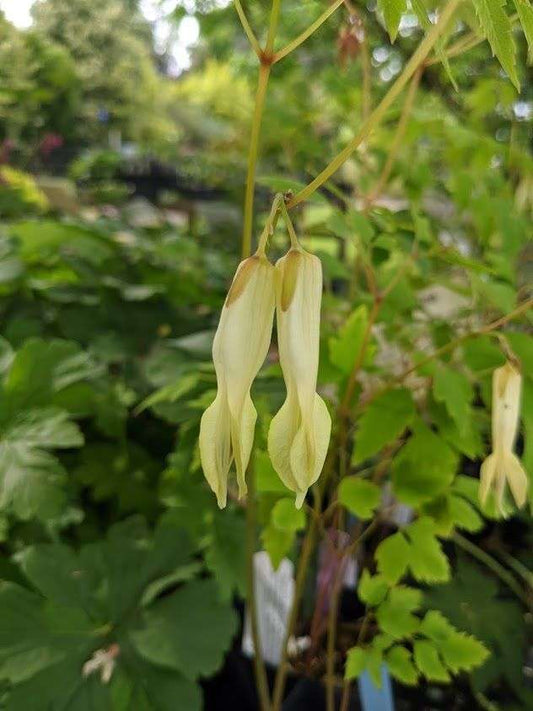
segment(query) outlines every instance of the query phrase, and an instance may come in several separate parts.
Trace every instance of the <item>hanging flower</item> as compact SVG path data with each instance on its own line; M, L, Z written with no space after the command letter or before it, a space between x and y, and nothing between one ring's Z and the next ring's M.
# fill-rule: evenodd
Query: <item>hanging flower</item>
M250 397L251 385L266 357L271 339L275 302L275 269L261 251L243 261L239 265L222 311L213 346L213 357L217 378L218 395L202 417L200 428L200 457L205 477L217 497L219 508L226 506L228 475L232 462L235 462L240 497L244 496L247 491L245 476L252 448L257 413Z
M509 360L505 365L495 370L493 376L492 427L492 436L493 452L486 458L481 467L481 481L479 493L481 502L485 504L490 490L494 490L497 503L503 514L503 501L506 482L507 482L517 506L525 506L528 487L528 477L519 460L513 451L519 426L521 389L522 382L521 373Z
M331 431L331 419L325 403L316 392L319 352L320 310L322 291L322 270L320 260L293 243L293 248L276 264L276 300L279 355L287 390L286 402L272 420L268 437L268 449L273 466L285 485L296 493L296 507L301 508L308 489L319 477L323 467L328 448Z

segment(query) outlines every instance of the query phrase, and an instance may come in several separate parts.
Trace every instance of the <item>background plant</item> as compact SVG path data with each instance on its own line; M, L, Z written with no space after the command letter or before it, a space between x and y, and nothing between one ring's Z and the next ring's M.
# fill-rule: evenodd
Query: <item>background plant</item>
M528 261L531 217L530 96L526 64L529 5L517 2L512 35L499 4L484 5L462 2L442 35L423 14L435 6L413 4L396 33L403 5L383 4L391 45L379 12L354 3L339 7L303 44L271 66L254 169L259 187L248 193L245 246L265 221L273 191L293 190L291 215L305 246L321 256L325 271L320 386L336 424L325 472L302 514L272 471L266 452L267 423L285 396L275 349L257 381L254 396L260 415L252 481L256 488L245 512L236 502L221 514L202 479L197 452L198 419L216 389L209 344L241 245L236 236L247 164L244 144L260 64L246 43L234 8L196 7L203 32L194 70L174 87L180 102L171 106L183 133L174 155L193 156L201 178L225 187L224 204L197 202L190 220L159 212L141 226L132 211L10 219L2 225L0 280L2 314L0 436L4 637L0 640L1 674L6 709L29 709L30 699L46 698L53 709L97 698L101 708L201 708L197 680L217 670L236 630L231 595L246 596L245 554L266 548L275 566L286 555L297 561L298 593L290 629L312 631L313 655L290 664L307 673L317 661L331 699L343 673L346 702L351 680L366 667L375 678L384 659L406 699L411 685L445 695L444 682L472 691L469 702L527 709L531 700L521 672L527 644L526 614L531 598L529 516L509 509L509 521L502 521L492 504L479 508L476 475L489 446L490 376L511 351L520 359L525 378L521 454L529 472L532 454L530 301ZM317 592L311 571L320 540L334 559L356 554L362 572L350 619L341 614L341 580ZM322 4L282 2L273 50L279 52L329 8ZM437 40L396 99L376 120L375 111L424 37ZM301 190L340 150L360 144L315 192L296 204ZM271 5L251 1L242 8L261 41L266 41ZM104 665L84 677L82 669L99 650L114 667L108 685L101 682ZM481 36L489 36L508 76L523 87L519 96ZM279 708L288 665L282 665L273 694ZM272 252L284 253L287 239L280 228L272 239ZM401 503L414 508L415 520L404 525L398 517ZM184 656L182 634L198 643L197 653ZM216 90L221 77L226 77L224 97ZM505 32L490 33L494 17ZM337 530L348 532L349 542L342 545ZM326 616L319 600L330 600Z

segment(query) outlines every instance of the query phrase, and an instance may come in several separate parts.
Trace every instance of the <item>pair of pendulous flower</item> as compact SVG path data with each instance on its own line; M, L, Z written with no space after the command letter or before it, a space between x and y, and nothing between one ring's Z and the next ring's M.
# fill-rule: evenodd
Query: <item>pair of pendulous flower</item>
M273 266L266 257L263 247L239 265L224 305L213 345L213 358L217 377L218 395L202 416L200 431L200 452L203 471L222 509L226 504L228 475L234 461L240 497L247 494L245 477L252 449L257 413L251 399L250 388L267 355L270 344L274 317L276 312L279 355L287 392L285 403L272 420L268 437L268 450L274 468L285 485L296 494L296 506L301 507L309 487L319 478L328 449L331 431L331 419L325 403L316 392L319 352L320 311L322 292L322 270L320 260L293 241L291 249Z

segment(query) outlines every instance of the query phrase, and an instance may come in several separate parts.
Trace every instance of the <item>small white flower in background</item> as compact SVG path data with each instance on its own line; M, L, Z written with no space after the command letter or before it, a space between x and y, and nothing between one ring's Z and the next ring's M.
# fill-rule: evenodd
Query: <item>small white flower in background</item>
M505 365L495 370L493 376L492 425L492 441L493 451L485 460L481 466L479 495L482 503L486 502L490 490L494 490L497 504L502 513L506 482L518 507L525 506L529 484L527 475L520 461L514 453L514 448L519 426L522 378L519 369L509 360Z
M217 497L219 507L224 508L227 498L227 484L230 467L235 462L240 497L247 493L245 477L253 443L257 413L250 397L250 388L266 357L270 345L275 305L275 269L262 253L258 253L240 263L221 314L220 320L213 344L213 357L217 378L217 397L202 417L200 428L200 454L202 466L206 479Z
M276 306L279 355L287 390L287 397L281 409L272 420L268 437L268 450L274 468L286 486L296 493L296 507L301 508L309 487L319 479L327 453L331 431L331 419L325 403L316 392L319 357L320 311L322 292L322 270L320 260L299 247L294 247L276 263Z
M107 649L103 649L97 650L89 660L83 665L82 672L83 676L87 677L96 672L100 671L102 683L107 684L111 679L116 663L116 659L120 653L120 649L117 644L113 644Z

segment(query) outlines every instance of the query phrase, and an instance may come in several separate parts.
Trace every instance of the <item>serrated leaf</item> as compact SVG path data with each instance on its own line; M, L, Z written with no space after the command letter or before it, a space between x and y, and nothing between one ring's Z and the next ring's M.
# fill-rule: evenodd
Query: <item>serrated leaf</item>
M454 525L458 528L463 529L471 533L479 532L484 527L484 521L475 508L466 500L459 496L452 495L449 499L450 512Z
M380 543L376 550L375 555L378 570L390 585L396 584L406 571L409 563L410 547L405 537L400 531L390 536Z
M418 640L414 642L414 658L416 665L421 673L430 681L445 683L449 682L450 678L449 674L440 659L437 647L431 642L423 640Z
M465 633L455 632L446 639L439 643L439 648L445 662L454 674L464 670L469 671L482 664L488 657L488 651L479 641Z
M442 549L440 544L435 535L435 525L428 517L421 517L405 529L405 533L408 537L410 542L409 566L414 578L422 582L433 583L448 581L450 575L450 568L448 560Z
M407 638L417 631L420 621L412 612L420 606L422 597L421 592L412 588L402 587L398 587L391 590L387 599L377 608L376 617L381 630L395 639Z
M385 660L392 676L402 683L412 686L417 684L418 672L412 661L410 652L404 646L395 646L386 653Z
M505 11L505 2L501 0L473 0L474 5L481 28L489 43L493 52L517 89L520 90L520 85L516 69L516 48L512 34L512 26L510 20Z
M387 594L389 586L384 577L380 575L371 576L367 569L365 569L361 577L358 588L358 595L361 601L367 605L372 606L378 605L383 601Z
M211 580L202 580L193 582L178 590L174 594L159 601L143 613L142 628L131 633L132 642L141 656L151 663L179 671L192 680L201 675L207 676L215 672L222 664L224 652L228 649L236 629L236 618L231 606L224 604L220 600L215 582Z
M374 400L366 409L359 422L352 462L357 464L379 452L384 446L396 440L411 423L415 414L415 408L410 392L404 388L385 392Z
M392 467L392 475L394 492L401 501L410 505L416 505L432 499L445 490L453 480L457 468L458 456L443 439L429 429L420 419L413 427L413 435L395 458Z
M345 679L351 680L357 678L364 671L366 664L366 652L360 647L353 647L348 651L345 669Z
M407 7L406 0L378 0L378 6L383 14L383 15L388 32L392 42L395 40L398 30L402 14L406 11Z
M453 626L452 626L442 613L436 610L429 610L424 617L420 625L419 632L435 642L440 642L448 637L454 630Z
M433 392L436 400L443 403L458 427L468 418L469 412L469 406L474 394L472 386L467 377L462 373L441 363L436 370L433 382Z
M338 492L338 500L343 505L352 513L361 519L367 519L371 518L381 499L381 491L380 487L373 483L356 477L346 477L341 482Z
M528 0L514 0L514 2L528 46L528 60L530 64L533 62L533 7Z

